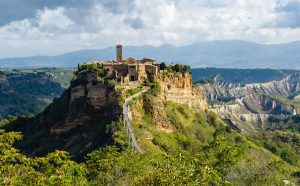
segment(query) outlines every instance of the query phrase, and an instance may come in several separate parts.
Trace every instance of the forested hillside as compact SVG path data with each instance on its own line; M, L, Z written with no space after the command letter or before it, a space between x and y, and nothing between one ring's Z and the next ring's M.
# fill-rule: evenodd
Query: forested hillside
M1 103L0 112L0 120L10 115L17 116L30 115L34 115L40 112L50 103L54 97L59 97L65 88L69 87L69 82L71 78L73 73L73 69L38 69L34 70L24 69L25 70L0 69L0 105Z
M300 72L299 70L295 70L265 69L242 69L220 68L192 68L191 71L193 75L193 79L194 83L213 83L214 79L214 77L218 76L222 77L222 80L227 82L244 84L255 83L260 83L272 81L276 80L280 80L289 75L296 72Z

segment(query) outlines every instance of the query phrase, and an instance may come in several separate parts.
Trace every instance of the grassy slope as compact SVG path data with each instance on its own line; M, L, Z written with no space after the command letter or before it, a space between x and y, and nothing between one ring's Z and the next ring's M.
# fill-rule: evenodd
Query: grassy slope
M165 126L169 130L163 130L153 123L153 115L146 111L142 103L141 97L132 102L131 108L134 112L133 125L135 134L140 145L145 150L145 154L139 154L128 148L128 142L125 130L122 124L108 125L111 128L101 129L107 135L114 133L112 137L119 148L112 147L108 147L96 150L89 154L82 165L88 170L81 172L88 184L119 185L229 185L231 184L238 185L282 185L284 180L289 180L296 183L296 181L292 174L296 175L299 170L296 166L291 165L277 155L273 154L258 142L252 139L247 139L225 125L217 116L210 112L196 112L172 102L164 102L162 105L165 113L159 113L161 117L165 117L166 121ZM80 131L72 131L68 140L72 142L71 137L78 143L90 140L99 140L99 133L94 128L90 128L91 133ZM158 101L157 97L148 94L150 102L154 104ZM38 126L32 126L34 127L29 130L38 136ZM48 115L46 124L50 124L54 115ZM52 144L58 142L50 137L46 144ZM57 108L48 108L49 113ZM70 178L78 178L78 174ZM39 126L43 128L46 126ZM42 170L35 170L39 172Z
M164 102L164 108L167 117L166 119L170 121L173 132L166 132L159 129L157 127L153 122L151 114L146 112L141 103L141 97L140 100L136 100L132 105L132 110L137 110L141 115L137 118L133 118L133 126L140 145L147 152L156 154L173 153L183 150L189 153L194 154L201 152L205 146L209 145L214 141L217 134L223 134L231 145L238 145L239 150L243 151L243 155L239 159L238 163L232 166L225 177L229 181L237 185L246 184L252 184L256 185L276 183L281 183L285 179L295 181L292 175L299 170L299 167L290 164L283 160L279 156L272 153L259 143L255 143L242 136L237 132L230 129L213 114L209 112L198 113L172 102ZM152 101L156 101L153 97Z

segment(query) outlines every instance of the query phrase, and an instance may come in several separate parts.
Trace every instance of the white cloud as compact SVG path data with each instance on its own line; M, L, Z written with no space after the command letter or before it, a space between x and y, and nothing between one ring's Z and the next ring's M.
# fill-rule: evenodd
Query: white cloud
M168 43L176 45L182 45L213 40L229 40L234 39L251 41L263 43L279 43L292 41L300 39L300 31L297 27L288 25L299 23L290 21L291 17L297 15L297 10L294 11L288 6L291 1L287 0L254 0L250 1L246 0L164 0L166 1L156 0L149 1L143 0L129 0L127 1L118 1L120 6L112 1L104 1L107 3L102 3L98 1L93 6L75 7L60 6L53 9L46 8L37 10L34 18L28 18L10 23L0 27L0 57L41 54L39 55L52 54L56 54L74 50L90 48L102 48L113 45L120 42L126 45L159 45ZM281 26L275 26L280 23Z
M45 9L43 10L38 10L37 15L37 19L38 27L45 29L47 32L50 28L50 30L65 30L67 29L74 24L74 23L70 18L65 15L65 9L62 7L60 7L54 10Z

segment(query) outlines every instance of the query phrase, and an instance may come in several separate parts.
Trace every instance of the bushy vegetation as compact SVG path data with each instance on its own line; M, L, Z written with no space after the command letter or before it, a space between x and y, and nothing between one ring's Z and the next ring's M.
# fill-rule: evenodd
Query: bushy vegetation
M163 105L171 132L166 132L159 130L154 122L152 114L143 107L138 99L130 106L140 114L142 125L134 119L132 123L138 142L146 153L141 154L132 149L128 144L127 134L122 123L112 123L106 126L104 132L109 134L114 138L115 146L107 146L91 152L80 162L75 162L67 152L55 151L43 157L34 157L30 158L23 155L12 146L15 140L21 140L21 134L15 132L5 133L4 131L0 131L0 184L11 185L228 185L232 184L237 185L245 184L252 185L281 185L283 179L294 181L292 177L297 175L297 169L276 158L269 152L265 152L262 144L254 144L238 133L225 125L215 114L208 111L204 112L196 112L172 102L165 102ZM297 142L298 137L285 140L287 142L293 141ZM151 102L155 101L155 97L148 95ZM99 130L92 134L99 138Z
M214 77L213 76L211 77L206 77L200 78L197 80L193 82L196 84L209 84L210 82L210 84L214 83Z
M160 65L160 70L165 70L166 68L167 67L165 62L161 62Z
M266 131L262 133L255 135L254 138L256 142L262 144L265 148L269 150L274 154L281 158L285 161L292 165L300 167L300 135L296 133L287 132L275 131Z
M9 115L7 118L0 120L0 127L2 127L16 120L17 118L18 117L14 116Z
M87 83L87 74L91 74L91 72L94 76L93 84L103 84L108 85L112 87L118 84L120 80L121 79L116 79L110 75L108 73L101 65L97 64L83 64L79 66L78 65L78 70L74 72L74 76L72 77L71 84L73 86L79 85L83 85Z
M1 130L0 135L0 183L7 185L67 185L158 185L183 185L181 184L195 185L213 183L226 183L220 176L228 171L229 165L234 164L237 152L224 142L224 138L220 137L209 146L206 147L206 152L192 155L186 152L178 152L175 154L166 154L162 155L145 153L146 154L139 154L129 149L122 150L114 146L102 148L87 155L85 163L77 163L71 160L67 152L57 151L49 154L45 157L33 158L29 158L21 154L17 150L12 147L13 141L21 139L21 135L15 132L5 133ZM212 159L216 156L222 157L222 159Z
M101 77L105 76L105 72L103 68L97 64L83 64L79 66L78 70L79 72L82 71L86 71L98 73L96 74Z
M191 70L190 66L186 65L177 64L173 65L174 64L167 66L163 61L160 65L160 69L170 73L170 72L185 73L190 72L190 68Z
M153 95L157 95L161 93L161 84L160 86L159 82L155 82L150 84L151 92Z
M126 97L128 97L133 95L143 90L144 89L137 87L139 88L131 88L126 90Z
M135 104L132 104L132 108L142 115L132 122L139 143L144 150L149 153L161 155L166 153L169 155L175 155L179 152L194 158L209 170L213 172L208 182L198 182L198 184L215 184L254 185L279 185L283 184L282 180L287 179L293 182L297 182L296 175L300 168L296 168L282 157L276 157L265 149L264 145L259 143L254 143L226 125L213 112L195 112L184 106L179 105L172 102L165 102L163 109L167 116L161 114L155 117L165 118L169 122L164 122L164 130L155 122L150 109L150 112L141 105L141 101L136 100ZM142 102L151 102L152 105L157 105L155 97L146 96L148 100ZM189 184L196 184L193 181Z
M21 134L14 132L6 133L0 129L0 184L3 185L84 185L88 183L85 177L86 173L86 168L84 164L77 163L70 160L70 157L67 152L57 151L49 154L45 157L29 158L20 153L18 150L12 147L13 143L17 140L21 140L22 138Z

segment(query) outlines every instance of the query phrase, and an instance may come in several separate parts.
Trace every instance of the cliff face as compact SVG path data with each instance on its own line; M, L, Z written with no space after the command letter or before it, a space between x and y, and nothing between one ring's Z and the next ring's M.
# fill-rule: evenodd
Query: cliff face
M76 78L73 78L71 85L63 94L60 98L54 99L52 104L49 105L44 111L34 118L25 130L24 135L24 140L20 146L21 149L26 149L26 154L37 155L43 155L55 149L66 150L77 157L81 158L88 152L105 145L111 145L115 143L113 135L113 129L119 127L122 115L122 108L120 104L121 97L128 94L122 94L128 88L135 88L140 85L135 83L127 84L120 84L111 79L92 70L83 70L76 73ZM190 107L196 110L203 110L207 108L206 101L200 88L193 88L190 74L171 73L170 76L159 79L161 93L155 96L151 94L140 99L140 105L151 117L150 119L160 131L168 132L172 132L173 130L170 124L170 119L166 116L165 105L167 101L173 101ZM130 117L137 118L142 115L140 110L130 107ZM52 144L50 147L45 144Z
M187 73L184 74L178 73L174 74L170 74L165 76L160 76L158 80L161 86L161 96L160 94L161 99L167 100L175 102L179 104L186 105L191 108L197 110L205 110L207 107L207 102L202 90L200 87L193 87L192 84L192 78L191 74Z
M140 124L143 124L143 120L142 116L144 113L139 112L142 110L148 114L148 116L151 116L151 123L153 123L156 129L156 130L168 133L172 133L174 130L171 124L170 120L167 116L166 111L166 105L169 101L177 103L181 106L186 106L196 111L202 111L208 108L207 103L202 90L201 87L192 87L192 76L188 73L183 74L181 73L169 73L168 75L164 75L159 76L158 81L160 85L161 89L160 93L155 96L150 94L144 94L141 99L136 100L132 106L130 114L135 121Z
M58 98L53 100L53 102L41 113L27 123L27 128L22 131L24 134L24 139L20 145L20 148L25 150L25 153L34 156L44 155L56 149L68 151L76 158L81 159L89 152L104 145L110 145L114 143L110 127L115 126L120 120L122 112L122 108L119 104L120 94L121 94L114 83L111 83L109 79L100 78L97 74L93 72L84 71L77 74L78 78L72 81L70 87Z
M67 113L64 119L56 122L51 128L50 134L58 134L62 133L67 132L77 127L93 125L99 120L104 119L100 117L104 117L108 118L115 117L121 117L121 108L118 103L120 97L120 93L114 85L110 86L99 82L97 75L94 73L87 73L83 72L78 75L79 82L72 84L70 88L70 97L68 101L68 108Z

